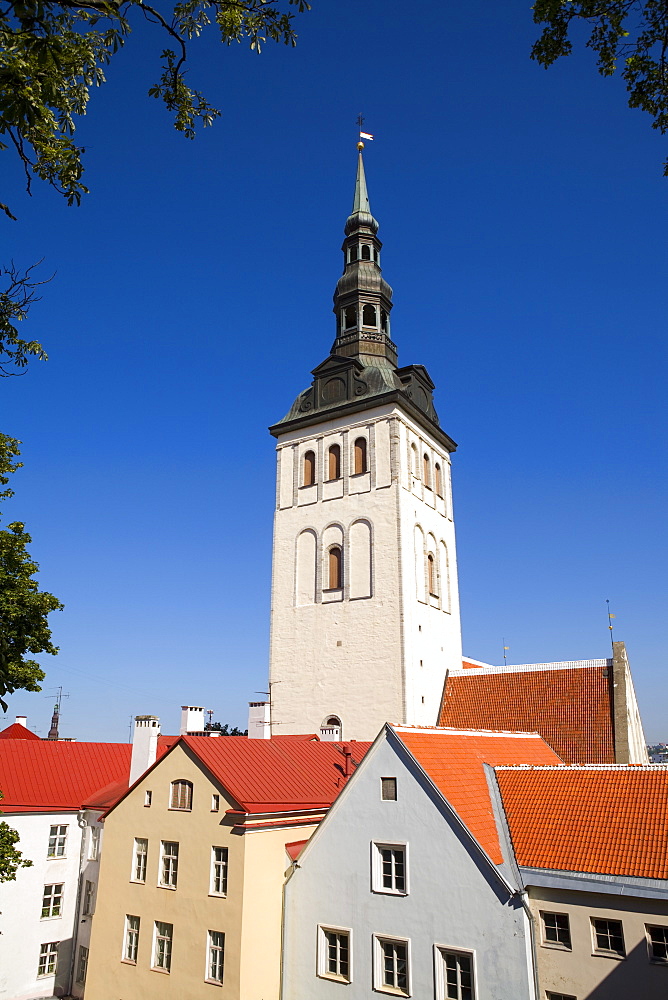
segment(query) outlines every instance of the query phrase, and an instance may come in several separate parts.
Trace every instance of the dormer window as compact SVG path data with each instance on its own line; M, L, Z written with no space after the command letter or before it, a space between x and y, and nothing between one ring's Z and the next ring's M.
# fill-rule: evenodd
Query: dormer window
M316 463L316 459L314 451L310 450L305 453L303 461L303 486L311 486L315 484Z
M363 326L377 327L377 315L375 306L370 304L365 304L363 308Z
M343 584L343 556L341 546L334 546L330 548L328 555L328 589L332 590L337 589L341 589Z
M333 444L328 451L328 480L336 480L340 478L341 472L341 450L339 444Z
M345 308L344 318L344 322L345 330L356 326L357 320L357 310L355 306L349 306Z
M360 437L355 440L354 447L354 474L359 475L367 472L367 443L366 438Z
M371 260L371 247L367 244L363 244L361 248L361 259L367 261Z

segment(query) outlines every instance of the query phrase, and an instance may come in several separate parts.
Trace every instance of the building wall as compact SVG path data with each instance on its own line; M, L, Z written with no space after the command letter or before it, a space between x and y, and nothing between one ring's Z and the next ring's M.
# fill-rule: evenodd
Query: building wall
M341 718L343 739L372 739L385 721L432 724L436 722L446 668L461 664L461 643L449 455L397 407L389 406L316 424L312 430L284 434L278 440L277 503L274 532L270 673L273 733L315 732L332 715ZM344 554L344 581L340 592L327 590L327 549L341 543ZM444 499L425 486L422 473L424 451L430 456L431 471L438 461L442 472ZM426 550L433 551L442 585L438 599L426 594ZM341 447L342 477L334 482L325 482L327 450L334 443ZM369 472L353 475L353 450L356 437L367 437ZM316 484L302 486L304 454L314 450L317 461ZM417 476L411 472L413 443L418 451ZM448 548L449 586L445 571L444 549Z
M668 900L582 892L531 886L529 890L531 907L537 932L537 964L541 990L575 996L580 1000L628 1000L633 997L649 1000L663 1000L668 994L668 963L657 964L649 960L646 924L668 927ZM622 958L594 953L591 918L607 918L622 922L626 956ZM572 950L545 945L540 911L565 913L569 916Z
M87 949L90 955L90 943L93 919L97 905L97 899L99 888L99 871L103 846L104 830L103 825L100 821L100 810L84 810L80 820L86 825L82 827L82 848L80 860L79 883L79 903L74 922L74 949L70 990L73 997L80 998L84 996L86 983L86 979L81 980L79 976L81 947ZM85 890L87 881L93 886L92 911L86 914ZM96 858L91 834L93 830L99 830Z
M524 910L499 881L418 768L406 766L386 740L372 748L298 860L297 866L285 886L284 971L282 1000L336 1000L344 994L350 1000L368 1000L373 994L372 965L372 935L379 934L410 939L411 995L424 1000L434 996L434 945L474 952L477 1000L522 1000L533 996L528 923ZM371 842L408 844L409 895L395 896L370 891ZM316 975L317 925L352 929L352 984L346 985ZM397 801L381 801L381 777L397 777Z
M105 819L105 844L101 865L97 907L93 922L86 993L95 1000L116 1000L120 997L162 1000L207 997L217 989L221 998L239 998L239 964L245 839L232 833L233 819L225 815L226 809L235 807L222 790L206 776L184 748L178 745L156 768L145 776L128 797ZM225 933L225 974L222 988L205 983L208 929ZM171 973L152 970L153 929L155 920L174 924ZM177 841L180 845L177 889L170 889L157 885L161 840ZM228 897L210 896L211 846L229 847ZM137 965L122 961L125 914L141 917ZM193 782L193 812L169 810L170 783L180 778ZM146 884L131 882L134 842L137 837L149 839ZM220 812L211 812L211 795L220 794ZM152 791L152 804L148 809L144 804L146 791Z
M32 867L19 869L16 880L0 884L0 999L17 1000L66 995L69 988L72 953L72 939L76 916L82 836L76 812L59 813L6 814L1 818L20 833L19 847L24 857L34 862ZM64 885L61 916L41 919L44 886L59 883ZM56 975L37 978L41 943L60 942ZM47 858L47 851L51 825L67 825L66 855L61 858Z

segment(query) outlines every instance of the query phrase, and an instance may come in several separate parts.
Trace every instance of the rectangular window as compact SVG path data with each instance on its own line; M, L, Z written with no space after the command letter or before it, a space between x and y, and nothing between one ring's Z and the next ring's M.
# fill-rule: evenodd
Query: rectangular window
M125 922L125 928L123 952L123 959L127 962L136 963L137 959L140 924L140 917L133 915L126 915Z
M91 827L90 830L89 857L90 860L97 860L99 855L100 832L101 832L99 827Z
M172 924L155 921L155 928L153 968L160 969L164 971L169 972L171 968L171 957L173 928Z
M224 957L225 935L221 932L208 930L208 951L207 974L207 981L223 984L224 968Z
M161 850L160 885L175 888L177 887L179 843L175 842L161 841Z
M85 985L88 961L89 949L83 946L80 946L78 959L76 981Z
M220 794L212 794L211 812L218 812L220 808Z
M228 849L221 847L212 847L212 854L211 885L211 894L218 895L227 895L228 866Z
M407 845L397 845L372 843L372 883L373 891L393 894L404 895L408 893L407 851Z
M192 808L193 787L191 782L182 780L172 782L171 787L171 791L170 808L179 810L190 811Z
M397 779L393 777L381 777L381 796L382 800L392 801L397 799Z
M63 883L44 885L41 915L42 919L60 916L62 911Z
M646 929L649 947L649 956L652 961L665 963L668 962L668 926L655 926L647 925Z
M577 1000L577 996L569 995L547 991L546 994L546 1000Z
M146 807L150 807L152 803L152 791L148 790L145 793L144 806Z
M59 942L49 942L41 945L38 967L38 977L42 977L56 974L57 968L57 959Z
M599 953L604 953L624 956L625 952L624 947L622 924L620 921L606 919L592 918L592 926L594 938L594 950Z
M454 951L444 948L437 948L437 1000L475 1000L475 991L472 953Z
M401 939L381 937L374 937L374 988L379 991L388 992L404 996L410 996L409 959L409 945L407 940Z
M91 915L94 911L94 896L95 886L92 881L86 880L83 897L83 915Z
M49 858L64 857L65 855L68 825L57 825L50 827L47 856Z
M148 840L144 838L135 838L134 845L133 863L131 880L134 881L144 883L146 880L148 847Z
M319 926L318 931L318 957L317 970L319 976L341 982L350 983L352 979L351 972L351 941L352 931L348 928L334 928Z
M543 912L541 910L541 914L543 933L543 944L549 946L557 946L566 949L572 949L568 914Z

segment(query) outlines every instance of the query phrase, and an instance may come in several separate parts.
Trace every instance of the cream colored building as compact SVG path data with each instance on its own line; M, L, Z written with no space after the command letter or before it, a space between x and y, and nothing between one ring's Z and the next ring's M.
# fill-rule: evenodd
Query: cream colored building
M347 758L337 744L296 739L251 741L241 737L184 737L151 767L105 816L105 848L91 938L86 994L93 1000L139 1000L174 998L193 1000L218 995L236 1000L277 1000L279 989L283 872L290 863L285 844L307 839L345 783L346 777L367 747L358 744Z

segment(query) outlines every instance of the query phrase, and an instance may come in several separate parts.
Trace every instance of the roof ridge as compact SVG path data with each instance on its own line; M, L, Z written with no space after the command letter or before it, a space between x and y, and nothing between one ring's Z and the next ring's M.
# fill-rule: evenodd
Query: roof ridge
M608 770L615 771L626 771L636 773L650 771L668 771L668 764L655 763L643 764L599 763L586 763L582 764L540 765L521 764L517 765L497 765L495 770L531 770L542 771L546 770L561 771L604 771Z
M397 733L408 732L413 732L423 734L431 732L441 734L465 736L482 736L532 738L538 738L542 739L541 735L536 731L510 730L492 730L452 727L404 726L391 724L391 728Z

